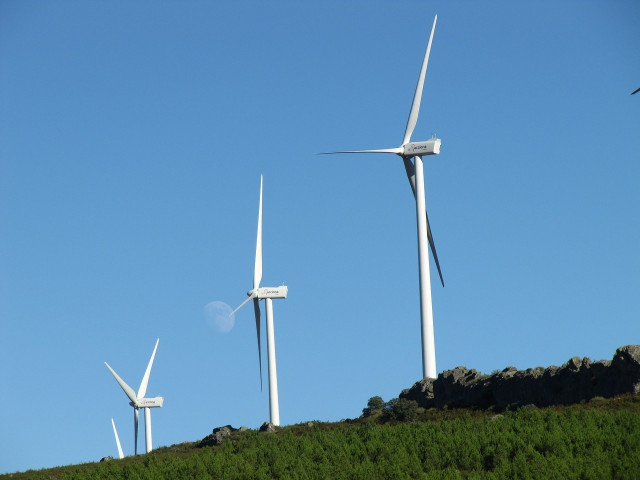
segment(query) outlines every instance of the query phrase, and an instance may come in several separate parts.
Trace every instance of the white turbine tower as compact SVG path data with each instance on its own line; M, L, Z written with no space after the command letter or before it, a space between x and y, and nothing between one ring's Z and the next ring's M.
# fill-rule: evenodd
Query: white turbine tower
M259 299L265 299L266 311L269 389L270 422L276 426L280 426L277 378L276 365L275 342L272 299L287 298L288 287L283 285L278 287L260 287L262 275L262 194L263 178L261 174L256 251L254 268L253 289L247 292L248 298L230 314L232 315L245 305L248 301L253 299L257 337L261 387L262 385L261 348L260 325L260 314Z
M123 452L119 438L115 424L113 419L112 417L111 421L117 446L119 457L120 459L124 458L124 456Z
M425 77L431 47L437 19L436 14L433 24L419 77L402 144L395 148L370 150L332 152L328 153L392 153L400 156L403 160L406 171L416 202L420 289L420 301L423 377L436 378L436 367L431 290L428 250L429 244L443 287L444 283L430 227L426 210L423 165L422 156L440 153L441 140L436 138L419 142L411 142L411 136L417 123Z
M137 444L138 434L139 412L140 407L144 409L145 423L145 433L146 453L152 452L152 442L151 419L150 408L163 407L164 397L145 398L147 388L150 374L159 341L159 338L156 343L148 365L137 393L127 384L118 375L109 365L106 361L105 364L130 400L130 404L134 409L134 452L137 456Z

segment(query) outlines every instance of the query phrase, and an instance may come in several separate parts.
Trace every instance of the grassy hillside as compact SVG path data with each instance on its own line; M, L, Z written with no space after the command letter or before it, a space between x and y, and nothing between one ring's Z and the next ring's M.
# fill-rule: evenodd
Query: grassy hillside
M640 396L628 395L612 399L596 399L580 405L542 409L526 407L500 414L494 412L466 410L409 409L412 421L401 421L389 411L367 408L368 417L338 423L311 422L282 428L273 433L261 433L252 430L235 433L220 446L198 447L196 443L187 443L158 449L150 454L117 460L5 475L0 475L0 479L248 479L459 479L463 478L480 479L631 479L640 478Z

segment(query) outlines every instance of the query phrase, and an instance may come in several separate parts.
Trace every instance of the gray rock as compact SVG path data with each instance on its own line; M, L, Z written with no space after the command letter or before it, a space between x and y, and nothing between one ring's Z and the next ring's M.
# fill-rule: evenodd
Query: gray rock
M399 398L404 398L410 400L416 401L420 407L427 408L431 408L435 406L433 385L435 380L428 378L423 378L423 379L415 383L411 388L403 390L399 396Z
M582 360L580 357L574 356L576 357L573 357L565 364L566 368L567 368L574 371L579 371L582 365Z
M262 432L272 432L276 431L277 427L272 423L270 422L264 422L260 428L259 431Z
M487 403L484 397L486 390L484 386L484 381L485 377L479 372L474 369L469 370L465 367L459 366L452 370L442 372L434 382L433 387L434 402L437 407L443 408L445 405L449 407L457 407L469 405L474 405Z
M631 391L634 393L640 393L640 345L628 345L618 349L615 354L611 362L610 369L614 372L617 379L616 387L622 390Z
M198 445L199 447L208 446L216 446L222 444L226 439L230 437L233 432L237 430L230 425L226 425L228 426L217 427L213 429L212 433L200 441Z
M113 460L113 457L111 456L105 456L107 457L103 457L100 461L100 462L104 462L108 461Z

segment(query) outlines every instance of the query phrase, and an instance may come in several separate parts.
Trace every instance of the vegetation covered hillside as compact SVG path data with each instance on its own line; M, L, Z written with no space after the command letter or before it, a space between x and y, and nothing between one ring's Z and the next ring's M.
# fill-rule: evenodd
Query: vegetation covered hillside
M629 479L640 478L640 395L626 395L612 399L597 398L579 405L541 409L529 406L497 414L493 411L420 409L412 402L394 400L385 404L377 397L372 398L359 419L335 423L312 422L282 428L273 433L263 433L253 430L237 431L219 446L198 447L198 443L187 443L158 449L147 455L103 462L5 475L1 479L172 479L451 479Z

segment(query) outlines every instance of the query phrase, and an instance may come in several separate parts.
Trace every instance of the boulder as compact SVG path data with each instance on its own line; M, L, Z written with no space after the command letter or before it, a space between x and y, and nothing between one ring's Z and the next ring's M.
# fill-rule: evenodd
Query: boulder
M260 432L272 432L276 431L276 427L277 428L273 423L269 422L264 422L259 429Z
M260 428L259 431L262 432L272 432L276 431L277 427L272 423L270 422L264 422Z
M200 441L198 445L199 447L208 446L216 446L222 444L226 439L230 437L233 432L237 430L230 425L225 425L227 426L217 427L213 429L212 433Z

